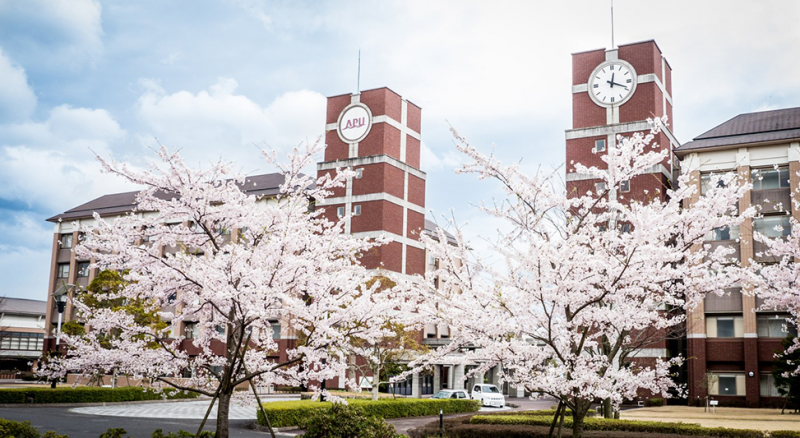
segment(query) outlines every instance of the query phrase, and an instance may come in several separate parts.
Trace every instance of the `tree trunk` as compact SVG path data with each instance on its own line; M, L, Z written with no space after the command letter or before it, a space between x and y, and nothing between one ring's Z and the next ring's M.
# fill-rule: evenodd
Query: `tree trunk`
M603 417L607 419L612 419L614 414L610 397L603 400Z
M374 366L372 372L373 372L372 393L372 400L375 401L379 400L380 366Z
M216 430L215 438L229 438L229 413L231 397L233 388L227 388L221 392L220 390L218 401L218 408Z
M584 420L590 406L589 402L585 400L576 400L575 409L572 414L573 424L572 430L572 434L573 438L582 438L584 430Z

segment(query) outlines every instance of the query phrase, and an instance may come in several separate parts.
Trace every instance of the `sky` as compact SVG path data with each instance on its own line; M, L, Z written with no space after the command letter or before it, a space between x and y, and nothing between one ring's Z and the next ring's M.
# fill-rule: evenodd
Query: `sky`
M361 53L361 90L387 86L422 108L422 168L427 174L426 208L430 219L454 218L475 241L489 240L497 224L484 217L474 206L504 197L498 185L453 172L464 160L452 145L451 125L481 151L494 153L505 162L518 162L530 172L562 166L565 153L564 131L571 126L571 53L611 46L610 0L516 1L367 1L145 0L133 2L82 0L0 0L0 276L5 280L1 296L46 299L54 226L45 219L102 195L136 189L101 171L94 154L145 167L158 143L181 152L188 162L201 167L222 157L246 175L273 171L261 158L260 148L285 152L305 141L316 141L324 132L325 96L356 92L359 49ZM616 0L613 7L616 44L655 39L673 69L674 133L682 143L741 113L800 106L800 1Z

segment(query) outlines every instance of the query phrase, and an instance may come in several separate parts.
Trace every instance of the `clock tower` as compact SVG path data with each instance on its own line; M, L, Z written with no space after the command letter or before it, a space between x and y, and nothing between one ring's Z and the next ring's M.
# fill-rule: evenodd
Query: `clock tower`
M575 171L575 163L602 168L606 166L601 158L609 147L614 147L618 136L628 136L636 132L649 132L648 118L667 116L669 126L656 136L655 141L661 149L667 149L671 152L660 165L656 166L647 174L638 176L628 184L624 193L611 194L626 199L635 199L644 202L656 198L663 200L677 173L677 162L671 151L679 145L672 132L672 69L654 40L618 46L609 50L599 49L572 54L572 84L573 118L572 129L566 130L566 173L567 189L569 193L583 194L597 191L596 181Z

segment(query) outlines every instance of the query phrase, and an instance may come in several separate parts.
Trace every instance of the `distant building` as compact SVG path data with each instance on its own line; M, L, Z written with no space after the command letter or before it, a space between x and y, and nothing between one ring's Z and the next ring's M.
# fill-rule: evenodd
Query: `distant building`
M27 371L31 370L30 362L37 362L42 352L45 328L46 301L14 298L1 298L0 303L0 377L5 378L14 377L14 371Z

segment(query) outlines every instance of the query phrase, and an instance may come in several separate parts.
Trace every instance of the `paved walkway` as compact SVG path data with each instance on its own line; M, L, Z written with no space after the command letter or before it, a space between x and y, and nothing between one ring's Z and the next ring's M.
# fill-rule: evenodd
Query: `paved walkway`
M82 414L120 417L153 418L192 419L202 419L207 411L210 400L202 400L198 401L177 401L168 403L146 404L135 404L104 406L70 408L71 412ZM243 404L232 401L230 409L229 420L256 420L256 402ZM300 397L263 397L262 402L297 400ZM216 418L217 408L216 403L208 418Z

